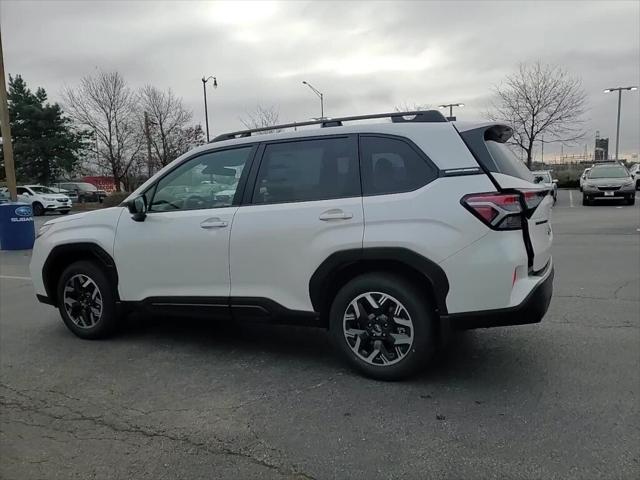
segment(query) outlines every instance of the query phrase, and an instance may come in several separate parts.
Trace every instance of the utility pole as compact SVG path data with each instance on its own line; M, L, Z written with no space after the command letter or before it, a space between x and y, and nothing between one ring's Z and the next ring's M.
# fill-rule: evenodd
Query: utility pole
M147 171L149 179L152 175L152 160L151 145L151 141L149 123L150 123L148 114L145 110L144 115L144 120L145 124L144 124L146 140L147 144Z
M3 143L3 149L5 169L7 184L11 200L15 202L17 199L17 191L11 134L6 87L1 32L0 33L0 120L1 132Z
M457 120L453 117L453 108L456 107L462 107L466 106L462 103L450 103L452 104L447 104L439 105L439 109L444 109L449 108L450 113L448 118L447 116L448 121L453 121Z

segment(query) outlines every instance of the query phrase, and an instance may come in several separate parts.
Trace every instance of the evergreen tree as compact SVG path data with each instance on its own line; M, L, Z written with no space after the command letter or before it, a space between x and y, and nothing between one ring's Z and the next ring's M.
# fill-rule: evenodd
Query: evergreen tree
M79 161L80 157L87 147L88 133L74 129L69 118L65 116L60 105L47 103L47 94L43 88L38 88L35 93L30 90L21 76L9 77L8 101L17 178L19 182L33 182L47 185L64 176L71 176Z

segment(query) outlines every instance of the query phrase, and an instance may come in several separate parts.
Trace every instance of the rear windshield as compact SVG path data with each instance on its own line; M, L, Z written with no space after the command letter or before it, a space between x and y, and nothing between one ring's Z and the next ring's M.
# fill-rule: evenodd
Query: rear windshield
M516 157L511 149L503 142L509 135L510 129L505 129L498 126L487 129L484 127L465 131L460 133L465 142L483 168L489 172L498 173L515 177L531 182L533 182L534 178L531 172L521 160ZM505 131L508 135L502 135Z
M93 184L87 183L78 183L76 184L79 190L86 191L96 191L97 189Z
M486 140L486 147L495 163L495 169L489 169L492 171L519 178L533 182L534 178L531 172L522 161L518 159L506 144L497 142L492 140Z
M619 166L599 166L597 167L593 167L590 172L588 177L591 179L606 178L622 178L630 176L625 167Z

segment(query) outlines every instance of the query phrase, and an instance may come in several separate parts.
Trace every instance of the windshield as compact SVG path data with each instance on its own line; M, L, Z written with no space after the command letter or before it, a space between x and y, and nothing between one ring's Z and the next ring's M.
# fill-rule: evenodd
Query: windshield
M96 191L97 189L95 186L89 183L78 183L76 184L79 190L86 191Z
M592 168L587 178L593 179L604 178L622 178L630 176L627 171L624 167L616 165L617 166L600 166Z
M33 186L35 187L30 187L31 190L36 193L41 194L53 194L58 193L53 190L47 187L41 186Z

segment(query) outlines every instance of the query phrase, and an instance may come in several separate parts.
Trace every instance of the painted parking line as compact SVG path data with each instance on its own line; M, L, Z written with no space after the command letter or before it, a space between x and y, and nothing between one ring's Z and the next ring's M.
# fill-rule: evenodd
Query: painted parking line
M31 279L30 277L16 276L0 275L0 279L16 280L25 281L30 281Z
M572 208L574 207L572 191L570 189L569 191L569 196L570 204L570 208Z

